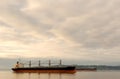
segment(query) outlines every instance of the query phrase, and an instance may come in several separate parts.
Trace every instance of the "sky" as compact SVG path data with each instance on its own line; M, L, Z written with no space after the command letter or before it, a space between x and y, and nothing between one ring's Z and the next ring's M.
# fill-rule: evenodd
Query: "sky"
M119 10L120 5L120 1L118 0L0 0L0 59L1 67L5 60L8 63L12 62L19 58L41 58L62 59L72 64L103 64L120 65L120 21L120 8Z

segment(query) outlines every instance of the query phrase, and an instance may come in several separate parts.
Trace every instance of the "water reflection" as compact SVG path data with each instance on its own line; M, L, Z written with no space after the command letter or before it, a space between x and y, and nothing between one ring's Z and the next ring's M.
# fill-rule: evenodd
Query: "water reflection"
M0 71L0 79L120 79L120 71L104 71L90 72L79 72L79 71L74 74L70 74L60 73L14 73L11 71Z
M17 77L13 79L75 79L75 74L69 74L65 73L67 74L63 73L14 73L15 76L13 77Z

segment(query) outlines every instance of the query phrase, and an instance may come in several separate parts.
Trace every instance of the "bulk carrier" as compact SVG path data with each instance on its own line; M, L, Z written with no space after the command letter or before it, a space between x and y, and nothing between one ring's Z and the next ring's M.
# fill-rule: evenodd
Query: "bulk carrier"
M61 59L58 65L51 65L54 63L51 63L50 59L48 63L47 64L49 65L45 66L42 66L39 60L38 65L39 66L31 66L33 65L30 60L27 68L26 66L25 68L24 63L22 63L18 61L17 62L14 68L11 69L15 72L26 73L24 72L31 73L36 73L34 72L43 73L75 73L76 71L75 66L69 65L62 65L62 63Z

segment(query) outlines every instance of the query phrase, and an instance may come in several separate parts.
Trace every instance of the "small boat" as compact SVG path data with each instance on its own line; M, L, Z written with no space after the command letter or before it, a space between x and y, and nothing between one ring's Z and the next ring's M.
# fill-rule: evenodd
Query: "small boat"
M76 69L79 71L97 71L97 68L78 68L80 69Z
M36 73L34 72L41 73L75 73L76 71L75 66L67 65L62 65L62 63L60 59L60 64L58 65L51 65L51 61L49 61L48 66L41 66L39 61L38 67L32 67L31 64L31 60L29 63L29 67L24 67L23 64L18 61L17 62L15 67L11 69L15 72L18 72L23 73L27 72L28 73Z

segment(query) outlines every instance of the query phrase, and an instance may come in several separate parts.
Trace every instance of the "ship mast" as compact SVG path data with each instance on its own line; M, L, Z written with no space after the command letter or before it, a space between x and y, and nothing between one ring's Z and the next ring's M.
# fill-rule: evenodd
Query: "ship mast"
M39 63L38 65L40 68L41 64L41 61L39 59Z
M31 67L31 61L29 61L29 67Z
M61 59L59 65L61 66L62 65L62 61Z
M51 61L50 59L48 64L49 64L50 67L51 65Z

